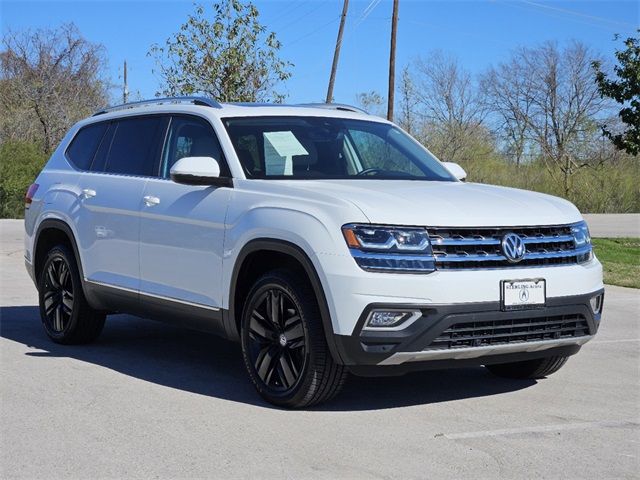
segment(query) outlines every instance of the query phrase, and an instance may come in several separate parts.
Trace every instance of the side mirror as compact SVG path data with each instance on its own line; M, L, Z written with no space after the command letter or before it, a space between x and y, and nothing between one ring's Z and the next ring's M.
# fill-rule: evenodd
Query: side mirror
M177 161L172 167L170 171L171 180L177 183L191 185L220 185L221 183L219 163L213 157L184 157Z
M452 162L443 162L443 164L452 175L456 178L461 181L465 181L467 174L465 170L461 166L456 163Z

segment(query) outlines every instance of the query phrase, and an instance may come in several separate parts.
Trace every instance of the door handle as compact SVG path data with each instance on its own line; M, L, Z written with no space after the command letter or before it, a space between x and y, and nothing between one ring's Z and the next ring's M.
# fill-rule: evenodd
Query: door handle
M160 199L158 197L152 196L148 195L150 196L145 196L143 199L146 205L146 206L151 207L159 204L160 203Z
M85 198L92 198L96 196L96 190L86 188L82 190L82 193Z

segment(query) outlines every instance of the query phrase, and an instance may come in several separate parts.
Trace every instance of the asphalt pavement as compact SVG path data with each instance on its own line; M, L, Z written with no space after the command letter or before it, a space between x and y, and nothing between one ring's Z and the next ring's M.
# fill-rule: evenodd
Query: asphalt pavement
M590 229L590 232L593 237L640 237L640 214L583 214L584 217Z
M541 381L513 381L495 378L482 368L423 372L395 378L351 378L341 395L328 404L306 411L282 411L261 401L247 379L238 346L219 338L121 314L108 318L104 333L96 343L83 346L61 346L48 341L39 322L36 292L23 267L21 221L0 221L0 477L37 479L76 478L469 478L640 478L640 291L607 286L604 317L597 337L557 373Z

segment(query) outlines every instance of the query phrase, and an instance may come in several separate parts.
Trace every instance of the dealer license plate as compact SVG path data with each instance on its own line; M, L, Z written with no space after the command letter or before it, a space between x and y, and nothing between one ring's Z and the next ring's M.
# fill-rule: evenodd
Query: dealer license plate
M546 283L544 279L532 279L528 280L505 280L501 282L501 301L503 310L517 310L544 307L546 300Z

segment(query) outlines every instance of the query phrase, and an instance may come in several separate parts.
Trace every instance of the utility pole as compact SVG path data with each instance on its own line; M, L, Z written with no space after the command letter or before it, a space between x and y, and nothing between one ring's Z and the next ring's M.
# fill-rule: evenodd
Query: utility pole
M393 0L393 10L391 34L390 50L389 73L388 100L387 119L391 121L393 120L394 110L395 76L395 62L396 40L397 29L399 0Z
M123 78L124 78L123 93L123 103L127 104L129 94L127 78L127 63L125 59L124 63Z
M344 0L343 7L334 54L328 89L325 103L331 103L333 99L333 92L341 45L344 28L345 23L348 9L349 0Z

